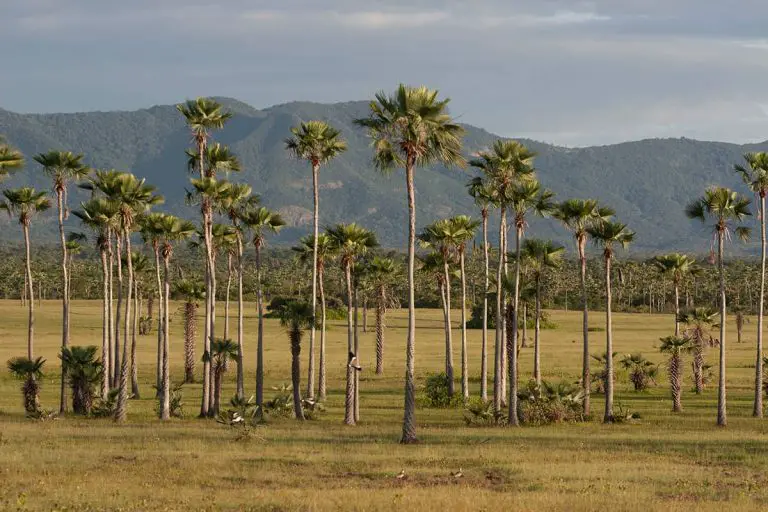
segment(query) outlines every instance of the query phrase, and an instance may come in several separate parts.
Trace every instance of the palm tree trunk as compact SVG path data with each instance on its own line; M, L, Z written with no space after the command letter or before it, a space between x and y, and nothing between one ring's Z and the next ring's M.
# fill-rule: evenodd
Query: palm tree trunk
M416 214L415 209L414 172L415 156L409 155L405 166L409 216L408 247L408 331L406 347L406 364L404 410L404 416L402 436L400 442L404 444L417 443L415 416L415 378L414 374L415 360L415 324L416 320L414 287Z
M536 277L536 296L534 330L534 379L537 385L541 386L542 376L541 378L540 355L540 331L541 309L541 277Z
M518 426L519 422L517 402L518 384L517 349L518 325L519 288L521 265L521 257L520 246L522 235L522 227L516 223L515 231L516 237L515 280L513 302L513 312L511 328L513 333L507 338L512 340L508 343L507 350L509 382L508 413L508 424L511 426Z
M379 375L383 374L383 362L385 335L384 331L385 325L384 326L386 310L386 290L384 285L380 285L378 289L378 295L376 307L376 374Z
M508 326L507 322L502 322L502 326L501 363L502 367L501 374L501 382L502 404L506 404L507 396L508 359L508 341L509 337L507 332ZM505 279L508 275L508 224L506 218L505 219L504 230L501 256L503 260L503 276ZM502 286L502 300L505 305L508 301L507 294Z
M114 326L115 322L113 295L114 259L112 239L113 229L107 228L108 267L108 350L109 354L108 359L105 359L105 373L107 373L110 387L111 388L113 384L114 370L114 340L115 330Z
M528 305L524 302L522 305L522 314L523 320L521 329L522 333L521 348L528 348L527 339L527 327L528 309Z
M162 377L162 366L164 346L163 339L163 330L165 311L163 288L160 269L160 259L159 244L153 241L153 247L155 258L156 279L158 298L159 296L157 335L157 354L156 377L156 397L161 399L163 382Z
M487 234L488 218L487 209L482 209L482 216L483 243L484 261L484 275L483 306L482 331L481 348L481 391L480 389L481 398L484 402L488 400L487 377L487 348L488 326L487 318L488 316L488 289L490 284L489 277L489 261L488 238Z
M120 356L120 334L121 310L123 298L122 251L122 235L117 232L116 240L117 256L116 261L118 280L118 286L117 303L114 320L115 322L114 348L113 353L114 364L113 371L113 387L116 388L119 386L121 365Z
M611 278L611 256L606 254L605 261L605 281L606 303L606 366L605 389L605 402L604 423L613 423L613 406L614 384L612 329L612 301Z
M324 274L322 264L318 270L318 285L321 308L321 322L320 343L318 392L320 400L325 400L327 394L326 373L326 303L324 287Z
M717 426L727 426L726 399L726 361L725 352L726 338L726 301L725 280L724 263L723 258L724 254L724 242L723 231L719 229L718 234L718 259L719 281L720 331L719 358L718 399L718 403Z
M131 333L131 326L130 322L131 314L131 305L134 279L133 272L130 231L126 228L123 235L126 243L126 255L128 275L127 288L127 296L125 304L124 325L124 333L121 363L120 367L118 400L116 405L115 418L115 422L125 422L127 413L128 385L128 356L127 349Z
M445 340L445 367L448 383L448 393L451 398L455 394L454 374L454 369L452 348L451 301L451 285L448 258L447 253L443 256L444 269L445 291L445 312L444 316Z
M211 325L210 329L211 343L216 339L215 334L216 308L216 297L217 289L216 270L215 251L212 256L210 279L211 281L211 293L210 306L211 310L210 321ZM214 397L214 386L209 386L209 404L213 403ZM213 417L216 413L215 409L209 408L208 416ZM209 380L211 383L214 377L213 372L213 366L209 370L210 373Z
M368 333L368 299L367 295L363 295L362 314L362 328L364 333Z
M111 330L109 322L109 310L108 306L109 282L107 256L106 248L101 247L99 252L102 266L103 295L102 300L102 363L105 367L102 375L101 396L103 400L107 399L110 385L109 374L106 367L108 363L109 356L110 338L109 334Z
M140 392L138 382L138 370L136 358L136 349L138 322L140 311L139 294L138 281L134 281L134 305L132 315L131 351L130 357L131 361L130 365L132 398L136 399L140 399Z
M298 328L292 328L290 332L292 360L291 369L293 395L294 413L297 420L302 421L305 419L303 414L300 390L300 356L301 330Z
M763 333L763 320L764 306L766 262L766 227L765 223L766 205L766 193L761 190L760 197L760 220L761 242L761 270L760 293L758 301L757 336L755 382L755 388L753 416L760 418L763 416Z
M499 236L500 244L499 256L497 269L496 304L495 359L494 378L494 410L497 415L501 414L503 389L502 376L503 371L502 358L503 354L502 349L502 345L506 343L503 337L503 325L505 321L504 313L502 308L503 300L503 272L504 268L503 247L504 233L506 229L506 214L505 209L502 205L500 212Z
M680 313L679 306L679 282L676 278L674 281L675 309L675 337L679 337L680 333L679 324L679 317Z
M170 419L170 387L169 364L169 315L165 314L163 321L163 337L162 372L162 395L160 405L160 419L165 420ZM163 308L166 312L169 311L170 280L169 277L169 263L170 255L164 253L163 262L163 292L161 296L161 300L163 304Z
M669 367L670 384L673 403L673 412L681 412L682 410L681 398L682 382L682 361L679 354L673 354L670 360Z
M354 352L358 358L358 362L360 361L359 344L359 335L358 326L359 320L358 309L358 280L355 276L353 290L354 312L353 316L354 348ZM352 374L354 378L354 413L355 421L356 423L360 420L359 409L359 372L355 370Z
M468 364L467 341L466 314L466 283L465 260L465 253L463 245L459 251L461 282L461 350L461 363L462 395L465 400L469 399Z
M254 240L256 259L257 300L258 327L257 336L257 351L256 374L256 400L257 406L262 407L263 403L264 371L263 364L264 353L263 350L263 304L262 289L261 266L261 240Z
M64 217L63 190L58 187L56 191L57 198L59 231L61 247L62 269L63 278L62 301L62 348L69 347L69 324L70 320L69 305L69 280L68 257L64 227ZM60 401L59 410L60 414L64 414L67 410L66 375L64 364L61 368L60 393Z
M586 263L585 244L586 240L582 238L577 240L577 245L579 254L580 270L580 279L582 299L582 331L583 339L582 362L582 387L584 395L583 408L583 413L586 418L590 415L590 403L591 381L590 364L588 318L588 301L586 275L587 270Z
M238 350L237 355L237 383L236 394L239 399L244 399L244 361L243 354L244 350L243 346L244 340L243 281L243 247L242 240L239 234L237 240L238 246L237 268L238 304L237 339Z
M224 318L223 339L230 339L229 335L230 311L230 300L232 277L233 264L232 261L232 254L228 250L227 255L227 275L226 290L224 312Z
M355 370L352 366L351 361L351 357L348 356L347 360L346 377L345 416L344 423L347 425L355 425L355 419L354 408L355 404L354 375ZM347 296L348 355L354 353L354 338L353 315L353 294L352 289L351 266L351 262L346 262L344 267Z
M317 273L318 255L319 217L319 185L318 187L319 164L312 163L313 189L313 253L312 268L311 301L312 309L311 316L308 361L308 369L307 398L311 400L315 397L314 389L315 369L315 348L317 295L317 289L318 271Z
M196 320L197 304L193 298L189 298L185 304L185 327L184 331L185 341L184 363L185 367L185 383L194 383L195 348L196 328ZM161 374L162 372L162 360L161 362ZM161 389L162 383L158 388Z
M31 266L30 245L29 228L28 224L22 224L25 244L25 267L28 285L28 359L32 360L34 351L34 289L32 277Z
M212 382L211 343L214 336L215 294L215 268L213 260L212 233L212 223L210 207L210 198L204 197L203 217L204 225L204 240L206 255L206 307L204 341L203 368L203 387L200 417L206 417L210 415L213 387ZM203 164L203 152L201 148L201 168Z

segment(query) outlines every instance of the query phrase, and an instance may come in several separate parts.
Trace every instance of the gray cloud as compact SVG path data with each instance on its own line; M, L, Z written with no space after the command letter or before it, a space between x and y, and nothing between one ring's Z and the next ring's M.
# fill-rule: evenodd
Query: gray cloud
M229 95L260 107L293 100L336 101L368 98L375 90L393 88L398 82L425 83L452 97L452 109L462 120L507 136L527 136L568 145L600 144L639 138L677 136L736 141L768 139L768 42L764 30L768 17L768 4L755 0L741 0L738 6L713 0L602 0L588 1L542 0L411 1L337 0L333 1L287 0L279 2L172 0L156 1L28 0L3 7L5 22L0 37L6 63L17 72L0 80L1 107L21 111L60 111L137 108L198 95Z

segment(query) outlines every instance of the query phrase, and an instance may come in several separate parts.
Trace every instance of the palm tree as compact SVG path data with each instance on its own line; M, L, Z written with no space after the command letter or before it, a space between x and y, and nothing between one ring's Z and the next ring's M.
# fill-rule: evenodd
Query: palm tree
M679 287L683 280L688 276L695 276L700 272L695 259L679 253L672 253L666 255L656 256L652 261L657 270L663 275L670 275L674 286L675 306L675 332L674 337L680 337L679 323L678 319L680 315L679 300Z
M583 410L585 416L590 416L590 394L591 388L590 383L591 379L590 364L589 341L588 308L587 275L586 245L589 236L588 229L596 223L609 219L614 213L612 209L599 206L597 200L587 199L570 199L561 203L552 215L572 232L576 243L580 266L580 279L582 298L582 333L583 341L582 364L582 386L584 395Z
M34 290L31 267L30 242L29 231L32 219L35 214L45 211L51 207L50 203L44 191L39 192L29 187L14 189L7 189L3 191L4 200L0 204L0 210L4 210L11 216L17 215L23 231L25 246L25 264L28 289L28 352L27 359L33 360L34 326Z
M468 185L470 195L475 199L475 203L480 207L482 222L484 267L483 315L482 326L481 355L481 398L484 402L488 400L487 385L487 335L488 327L487 323L488 313L488 297L490 284L489 271L488 219L489 213L489 207L494 205L494 191L488 182L481 177L476 177L471 180Z
M40 411L39 394L40 386L38 382L43 376L42 370L45 360L40 357L34 359L22 357L17 357L8 361L7 365L11 374L18 378L23 380L22 391L25 411L29 414L34 414Z
M150 213L140 218L140 231L144 244L151 246L154 255L155 265L155 270L156 290L159 301L158 310L156 365L156 397L160 399L162 391L162 356L164 348L163 339L163 329L165 312L163 296L164 296L161 273L160 244L162 240L162 222L165 214L161 213Z
M131 341L130 367L131 381L131 394L134 399L140 399L140 392L138 382L138 365L136 359L136 348L138 325L138 319L141 313L140 298L140 289L141 275L145 273L149 267L148 258L144 254L139 251L133 251L132 256L133 271L135 276L133 291L134 296L133 305ZM123 263L127 266L127 258L123 258Z
M734 223L742 221L745 217L750 215L749 206L750 200L733 191L723 187L711 187L706 190L703 196L690 203L686 209L686 215L690 218L705 222L709 219L715 220L714 229L718 247L718 267L720 283L719 297L720 309L720 350L718 392L718 413L717 424L724 427L727 423L726 402L725 359L725 345L726 305L724 259L724 241L729 236ZM739 225L735 230L736 235L743 240L748 240L750 233L749 228Z
M259 207L249 211L242 219L242 223L252 232L252 242L255 250L256 262L258 330L257 338L256 403L258 407L263 407L264 375L264 357L263 298L261 266L261 252L266 242L266 234L271 233L277 233L286 224L279 213L271 211L265 207Z
M507 210L511 193L514 187L535 178L535 171L533 167L533 159L537 155L518 142L511 140L497 140L489 150L479 152L476 158L470 161L470 165L478 169L483 173L495 204L500 208L499 237L499 257L496 276L496 315L494 389L494 409L496 414L500 414L505 392L505 367L507 356L505 333L503 284L506 276L507 220Z
M298 159L306 160L311 164L313 185L313 241L319 241L319 174L320 166L327 163L348 149L347 144L340 136L340 132L324 121L310 121L291 128L292 137L286 138L285 143L286 149ZM310 332L307 395L308 399L314 399L314 351L317 299L317 282L318 278L317 267L318 249L316 245L313 249L312 270L312 320Z
M547 216L556 208L552 201L553 193L541 187L539 183L533 177L520 183L514 185L509 189L507 199L508 206L513 216L515 232L515 261L514 290L512 304L512 325L506 327L511 330L511 345L508 340L507 350L509 381L508 421L511 426L519 425L517 401L518 387L517 348L518 314L520 293L521 253L521 241L527 222L526 218L529 212L541 216Z
M691 340L688 338L683 338L676 336L670 336L659 339L662 343L660 347L660 351L670 356L667 366L673 403L673 412L682 412L681 398L683 369L682 355L692 350Z
M216 339L211 345L212 365L214 380L214 393L213 410L215 415L219 414L221 400L222 384L223 375L226 371L228 366L227 362L230 359L238 357L238 346L229 339Z
M609 220L603 220L589 227L587 233L596 245L602 248L605 268L606 320L606 354L613 354L612 325L612 300L611 277L611 263L614 255L615 245L620 245L625 249L634 239L635 233L627 228L625 224ZM614 375L612 358L606 358L605 401L604 423L612 423L614 419L613 413Z
M304 330L311 325L312 317L312 312L311 307L307 302L292 301L287 303L280 309L279 313L281 325L287 328L290 342L292 359L291 370L294 411L297 420L304 420L300 387L300 358L301 342Z
M110 376L111 367L109 363L112 344L111 312L111 275L108 260L108 255L111 250L110 234L117 225L118 208L116 203L103 198L94 198L86 202L81 203L81 209L73 212L86 226L97 234L96 242L99 251L102 270L102 359L103 365L101 395L105 399L108 395L111 381Z
M327 233L339 255L340 263L344 273L347 297L348 354L350 359L347 363L346 384L345 416L344 423L348 425L355 425L355 369L351 360L356 355L354 341L353 314L353 294L352 273L356 260L378 245L374 233L356 224L339 224L331 228L327 229Z
M51 152L35 155L34 160L42 166L45 173L50 176L53 182L53 190L57 198L59 231L61 247L62 283L62 348L69 346L69 288L67 247L64 228L64 220L68 217L67 198L67 184L70 180L77 181L86 177L91 170L82 163L83 155L65 151L49 151ZM66 378L62 367L60 401L60 413L64 413L67 407L66 390Z
M389 296L391 292L391 288L395 281L399 276L399 265L394 259L390 258L375 256L368 265L369 269L368 276L374 289L376 296L376 374L380 375L383 374L384 363L383 362L385 337L385 318L387 310L390 306L391 300Z
M184 317L185 321L184 326L184 364L185 371L184 383L194 383L195 348L197 327L196 320L197 311L200 303L205 297L205 288L202 282L189 279L185 279L175 284L176 294L180 295L184 300Z
M170 262L173 252L173 243L187 239L195 233L195 227L193 223L174 216L165 214L159 221L159 230L162 236L162 245L160 250L163 261L163 293L160 297L164 304L162 309L165 313L163 321L162 385L162 392L160 402L160 419L165 420L170 419L170 396L169 353L170 297Z
M704 353L707 346L713 346L718 343L711 335L710 328L718 327L717 320L717 312L711 309L704 307L700 307L680 314L678 321L687 326L683 333L684 337L690 339L692 344L693 360L693 364L694 390L696 394L701 394L704 387L704 370L705 364L704 357Z
M9 175L14 170L22 168L24 164L24 156L20 151L8 144L2 136L0 136L0 181Z
M535 293L535 317L534 340L534 366L533 377L537 384L541 386L540 348L541 291L542 279L548 269L559 268L562 263L562 255L564 251L564 247L555 244L550 240L528 239L523 242L522 256L528 268L532 271Z
M759 199L759 212L761 247L761 267L760 294L758 300L757 339L755 374L755 388L753 412L753 417L763 417L763 323L766 271L766 196L768 196L768 153L761 152L759 153L747 153L744 157L746 166L736 165L735 170L739 173L750 190L756 194Z
M415 167L429 165L436 162L448 165L465 165L461 152L461 140L465 130L454 121L447 112L449 99L438 100L438 91L422 87L411 87L401 84L392 96L379 92L369 106L370 113L367 118L355 120L356 124L366 129L374 144L374 163L377 169L385 171L398 167L405 169L409 216L408 260L409 322L406 350L406 370L403 432L401 443L416 443L414 354L415 346L415 302L414 279L415 264L416 212L414 181Z
M177 110L181 113L192 133L192 137L196 152L196 158L190 158L191 164L197 163L199 174L198 185L193 184L202 197L201 208L206 258L206 301L204 331L204 356L203 389L200 416L204 417L209 415L211 392L210 343L214 335L213 328L215 321L215 276L211 243L211 231L213 207L209 193L214 184L206 181L212 180L215 173L210 167L206 169L206 156L220 156L220 148L212 153L207 151L212 129L223 129L225 123L232 117L231 113L224 111L222 105L212 99L199 97L195 100L188 100L183 104L177 105ZM223 162L232 162L224 158Z
M71 347L63 347L60 358L67 371L67 380L72 392L73 410L74 414L85 415L90 414L97 388L101 383L104 370L103 363L96 358L97 346L73 346Z
M324 401L327 395L326 346L326 303L324 281L325 266L335 255L335 249L332 239L325 233L320 233L316 244L313 235L302 237L299 246L292 247L292 250L298 253L299 260L304 263L311 263L316 257L317 267L317 282L321 313L321 323L319 359L318 398Z

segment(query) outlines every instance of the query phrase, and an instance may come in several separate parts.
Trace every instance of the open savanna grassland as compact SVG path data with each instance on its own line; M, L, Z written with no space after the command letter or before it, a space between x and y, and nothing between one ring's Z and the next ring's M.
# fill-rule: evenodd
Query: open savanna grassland
M716 428L716 389L711 386L699 397L690 392L690 367L687 361L683 414L672 415L665 373L661 371L657 388L635 394L622 373L618 375L617 400L623 407L640 413L641 419L632 424L602 426L602 402L597 395L593 402L595 418L587 423L544 427L502 428L465 426L460 409L418 409L420 445L400 446L406 311L394 311L388 322L385 375L374 376L374 332L362 333L361 422L357 427L342 426L346 333L344 323L334 321L329 333L329 399L319 419L300 423L290 419L274 419L248 440L240 440L231 429L211 420L198 420L200 384L184 386L185 418L162 423L155 418L153 392L156 335L140 337L139 359L142 399L129 402L129 423L119 426L108 419L63 418L46 422L24 419L18 383L4 369L0 381L0 510L434 510L764 510L768 508L768 423L750 418L753 374L754 321L747 325L744 343L736 345L733 325L728 346L729 427ZM542 362L545 380L577 379L581 360L580 313L550 312L559 328L542 332ZM615 347L620 354L639 351L659 363L658 338L672 332L672 316L616 314ZM41 398L46 409L57 405L60 303L44 302L37 315L36 352L49 360ZM419 310L416 367L421 387L427 373L441 370L444 342L440 311ZM0 303L0 361L26 353L26 312L17 301ZM268 387L289 382L290 357L288 339L276 320L266 321L266 375ZM72 344L101 344L100 302L74 301L72 316ZM254 387L256 320L253 305L248 304L246 322L246 386L250 393ZM172 380L182 377L182 321L180 304L172 304ZM478 395L480 331L469 331L472 394ZM532 349L522 349L521 374L527 379L532 369ZM592 332L593 353L603 352L604 332ZM228 374L225 397L234 393L234 369ZM601 327L604 316L596 311L591 317L592 326ZM454 336L458 379L460 336ZM306 379L306 341L302 358L302 379ZM450 474L462 467L465 477L455 480ZM408 475L403 481L393 478L403 467ZM708 361L716 362L715 350L708 352Z

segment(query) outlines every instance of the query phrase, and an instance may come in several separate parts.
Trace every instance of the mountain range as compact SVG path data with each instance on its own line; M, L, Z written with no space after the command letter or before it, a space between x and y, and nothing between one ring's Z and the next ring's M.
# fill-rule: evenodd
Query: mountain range
M308 164L290 158L283 146L290 127L301 121L323 119L338 127L349 144L349 150L321 170L320 212L322 225L354 221L375 230L385 247L403 247L408 232L404 179L401 170L384 176L371 165L371 148L365 133L353 125L353 120L367 114L367 101L328 104L293 102L259 110L234 99L218 98L234 115L224 129L214 134L215 140L229 145L242 162L242 172L229 178L251 184L266 206L280 210L289 223L274 243L291 243L311 228L311 180ZM744 145L683 139L653 139L603 146L572 148L519 139L538 153L536 164L540 181L560 198L593 197L616 209L617 217L638 233L632 253L643 254L675 249L702 253L709 249L710 230L685 218L683 207L711 184L727 185L748 193L732 170L747 151L768 150L768 142ZM156 185L167 201L163 209L195 219L198 214L184 201L188 178L184 151L190 144L190 134L174 105L164 105L136 111L41 114L20 114L0 109L0 133L28 156L27 167L7 180L2 186L31 185L43 189L51 186L31 156L53 149L64 149L85 154L88 166L128 170ZM472 169L450 169L437 166L416 170L417 222L420 226L438 218L463 213L479 216L464 185L475 174ZM498 136L468 124L464 144L467 156L490 145ZM537 235L567 242L569 235L551 220L532 220L529 230ZM33 235L41 240L54 240L55 217L48 214L33 227ZM18 239L17 229L0 230L0 241ZM87 196L81 190L70 194L71 208ZM757 245L737 249L734 242L734 250L752 252ZM73 217L70 229L79 229Z

